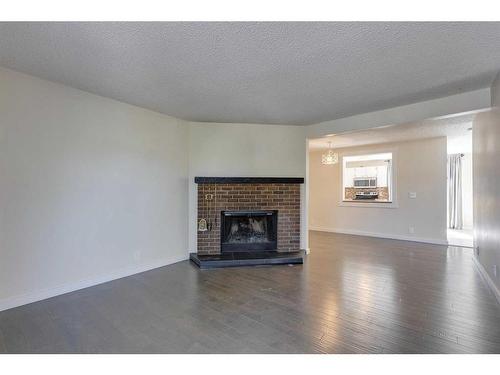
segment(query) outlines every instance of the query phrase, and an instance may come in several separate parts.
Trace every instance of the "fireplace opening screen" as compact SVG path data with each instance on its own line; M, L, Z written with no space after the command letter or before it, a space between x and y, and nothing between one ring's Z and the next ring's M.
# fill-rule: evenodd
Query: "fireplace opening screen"
M221 216L221 251L241 251L264 250L277 250L277 211L222 211Z

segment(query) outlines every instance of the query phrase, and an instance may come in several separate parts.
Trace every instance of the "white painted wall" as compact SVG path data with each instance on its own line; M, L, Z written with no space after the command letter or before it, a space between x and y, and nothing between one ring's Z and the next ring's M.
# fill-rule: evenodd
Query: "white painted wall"
M500 302L500 201L499 197L500 185L500 169L498 163L500 159L500 73L492 86L492 107L490 111L481 113L476 116L473 123L473 162L474 166L473 177L474 230L474 244L479 254L477 258L492 282L496 286L497 296ZM497 269L497 276L494 270L495 265Z
M306 143L304 127L276 125L236 124L206 123L191 123L190 129L189 192L189 247L192 252L196 250L197 233L196 229L197 199L196 191L197 187L194 181L194 176L218 176L271 177L306 177ZM307 247L307 235L305 186L302 186L301 243L302 248Z
M473 176L472 157L472 153L464 153L464 156L462 158L462 201L463 221L463 225L464 229L469 229L469 230L473 228Z
M177 261L187 257L188 189L188 126L185 122L150 111L8 70L0 68L0 310Z
M395 171L395 189L397 208L385 208L364 206L359 207L339 206L341 198L341 162L335 165L321 165L321 151L312 151L309 156L309 205L310 209L309 220L309 229L378 236L392 238L410 239L427 242L446 243L446 168L447 158L445 137L430 139L406 142L338 149L339 158L345 155L365 153L392 152ZM408 192L417 192L417 199L409 199ZM414 227L414 234L409 233L409 226Z

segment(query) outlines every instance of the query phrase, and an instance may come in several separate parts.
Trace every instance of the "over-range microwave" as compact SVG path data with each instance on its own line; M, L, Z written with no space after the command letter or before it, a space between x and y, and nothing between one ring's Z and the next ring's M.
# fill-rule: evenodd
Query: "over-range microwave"
M377 187L377 178L375 177L357 177L353 179L353 186L356 188L373 188Z

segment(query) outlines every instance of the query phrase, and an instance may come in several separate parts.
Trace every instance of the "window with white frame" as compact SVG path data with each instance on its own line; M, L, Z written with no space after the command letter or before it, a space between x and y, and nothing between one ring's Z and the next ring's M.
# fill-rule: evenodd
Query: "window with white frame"
M393 156L391 151L384 153L379 153L359 155L345 156L342 159L342 169L343 177L342 198L344 202L376 203L389 203L393 202Z

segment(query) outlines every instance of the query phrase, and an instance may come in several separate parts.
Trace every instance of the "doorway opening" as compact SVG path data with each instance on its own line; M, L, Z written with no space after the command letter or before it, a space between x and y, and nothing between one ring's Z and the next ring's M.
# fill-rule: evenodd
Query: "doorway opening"
M475 113L469 112L408 123L327 135L323 138L308 139L308 230L395 239L451 246L473 247L472 172L472 124Z
M464 134L453 136L449 136L447 140L447 151L448 155L447 166L447 236L449 245L454 246L473 247L473 176L472 153L472 122Z

